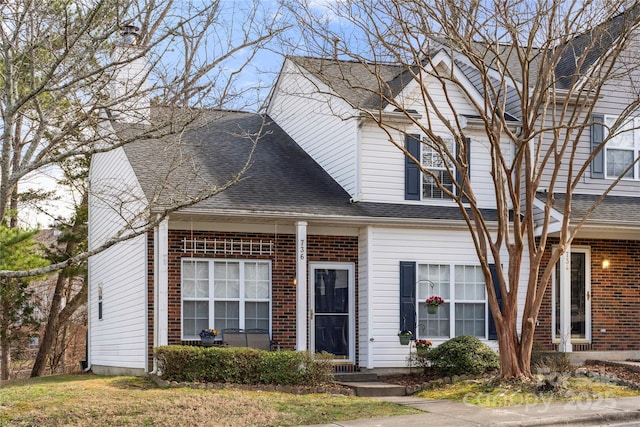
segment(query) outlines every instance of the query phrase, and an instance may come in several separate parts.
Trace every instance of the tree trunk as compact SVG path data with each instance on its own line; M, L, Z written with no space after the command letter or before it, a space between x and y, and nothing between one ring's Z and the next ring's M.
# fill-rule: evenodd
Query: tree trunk
M0 320L2 327L0 331L0 379L4 381L9 380L10 363L11 361L10 356L10 352L9 325L4 314L7 313L7 303L3 297L2 308L3 313L0 313Z
M40 342L40 346L31 372L31 377L43 376L46 368L47 360L53 346L54 341L58 331L60 309L63 291L67 280L65 276L65 270L61 270L58 274L55 290L53 295L48 318L43 337Z
M50 354L59 329L60 324L66 323L73 313L81 304L79 298L86 295L87 280L85 274L85 280L82 289L63 310L65 316L61 320L61 305L62 299L65 294L66 284L71 282L71 278L67 278L67 269L59 270L54 293L52 299L47 322L41 342L31 373L31 377L38 377L43 375L46 368L47 360ZM76 250L78 246L77 239L72 238L66 243L65 253L71 256ZM77 235L81 230L84 224L80 217L76 216L76 220L72 228L72 233ZM87 207L88 199L88 192L85 191L79 208Z
M6 337L2 336L0 339L0 345L1 349L0 353L0 368L1 374L0 378L4 381L9 380L10 360L10 345L9 341Z

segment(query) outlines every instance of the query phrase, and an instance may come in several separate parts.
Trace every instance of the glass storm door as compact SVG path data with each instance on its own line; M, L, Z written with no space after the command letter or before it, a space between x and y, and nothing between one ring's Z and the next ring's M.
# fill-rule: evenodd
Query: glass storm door
M340 264L310 263L311 307L311 350L316 353L325 351L333 354L336 360L347 361L353 359L354 339L353 315L354 309L354 268L352 264Z
M571 248L571 279L569 284L571 293L571 339L584 342L590 340L591 324L590 326L591 314L591 308L590 263L590 259L588 250L581 248ZM561 284L560 275L560 261L556 266L554 290L554 339L560 340L560 288Z

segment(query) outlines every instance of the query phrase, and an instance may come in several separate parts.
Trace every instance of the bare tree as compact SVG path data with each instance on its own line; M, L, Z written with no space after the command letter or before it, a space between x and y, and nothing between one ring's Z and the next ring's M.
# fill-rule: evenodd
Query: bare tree
M414 161L421 171L458 206L468 226L485 279L488 302L497 326L502 378L531 378L530 362L534 333L541 304L555 267L591 213L615 185L634 167L637 159L616 172L618 179L609 181L600 198L583 213L572 212L572 195L590 173L591 162L602 154L604 145L629 127L629 120L637 114L640 88L636 85L640 62L634 52L640 15L636 1L516 1L385 0L377 2L343 1L316 10L311 4L288 3L289 10L304 31L301 39L309 54L329 59L323 62L299 62L310 70L318 90L347 102L356 115L374 121L385 131L390 142ZM480 132L490 158L495 204L492 211L498 219L488 217L469 180L467 157L471 127ZM599 100L616 86L616 123L607 123L601 140L589 141L590 130ZM408 128L425 136L421 142L440 158L446 174L437 174L406 148L403 136ZM399 80L418 82L416 91L398 91ZM519 294L525 294L521 331L517 329ZM403 114L405 126L394 126L385 113ZM378 107L364 106L353 99L374 98ZM497 279L503 303L500 308L492 280ZM388 64L402 69L390 78L386 72ZM450 138L442 138L442 129L452 136L459 151L453 150ZM554 208L563 214L561 220L551 216ZM460 93L465 98L467 108L460 108ZM356 92L360 97L343 96L347 91ZM562 201L555 201L555 193L563 194ZM492 273L489 263L495 263L496 271ZM527 283L520 283L520 277L528 277ZM358 76L350 69L358 66Z
M197 121L201 109L244 108L249 101L257 105L261 100L245 96L249 89L235 84L256 53L282 30L277 21L277 13L266 13L259 3L211 2L160 2L114 1L70 2L43 5L21 0L2 5L0 35L0 106L2 116L2 148L0 160L0 221L6 222L15 217L21 194L17 187L26 177L72 158L112 150L138 138L158 138L180 132ZM151 105L189 109L178 122L173 114L157 115L150 121ZM139 125L139 132L112 132L113 122L126 122ZM31 193L23 195L31 201L52 196L47 193ZM184 201L187 205L210 195L201 194ZM66 266L62 264L52 266L51 271ZM177 200L173 209L182 203Z
M162 139L217 118L213 110L249 108L259 106L259 84L247 87L236 84L258 52L283 30L276 11L266 11L259 1L238 3L221 1L201 2L95 0L39 3L26 0L4 2L0 11L0 110L1 114L0 195L0 223L19 228L20 210L28 204L37 207L57 196L46 189L21 192L20 188L26 179L40 172L59 171L62 163L90 157L94 154L108 152L140 139ZM40 376L44 371L48 354L60 329L86 298L86 282L61 305L65 293L88 257L120 242L145 233L156 225L169 213L212 196L237 183L250 163L250 158L224 183L211 184L196 194L186 192L152 214L144 209L132 216L130 210L123 211L123 227L90 251L77 240L67 242L62 255L44 268L0 271L0 277L17 278L60 271L49 311L49 319L33 373ZM86 207L88 186L80 184L76 197L81 208ZM86 216L76 216L67 226L77 232L85 226ZM122 205L135 199L122 188ZM173 158L173 162L187 162L191 159ZM162 182L158 189L172 185ZM259 137L252 134L251 138L255 143ZM199 172L194 165L194 177Z

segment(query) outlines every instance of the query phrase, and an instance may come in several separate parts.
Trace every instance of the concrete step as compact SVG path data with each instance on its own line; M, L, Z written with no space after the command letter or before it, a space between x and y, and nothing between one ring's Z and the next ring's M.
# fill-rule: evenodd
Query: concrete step
M334 375L335 381L340 382L377 382L378 378L377 374L370 372L352 372L350 373L335 373Z
M370 382L341 382L339 384L352 388L357 396L368 397L378 397L401 396L406 396L406 387L399 385L386 383L375 381Z

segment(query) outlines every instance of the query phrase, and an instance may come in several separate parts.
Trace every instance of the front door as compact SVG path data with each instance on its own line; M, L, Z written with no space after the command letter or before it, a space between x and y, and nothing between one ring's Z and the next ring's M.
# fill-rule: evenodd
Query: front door
M572 247L570 256L571 258L571 278L569 284L562 284L560 279L559 268L559 262L556 266L556 271L554 283L554 299L553 321L554 341L560 341L560 286L569 286L571 295L571 341L577 343L586 343L590 342L591 334L591 301L590 264L590 252L588 248L582 247Z
M353 361L354 343L354 265L350 263L310 263L310 275L311 323L310 344L312 352L321 352L325 351L334 354L335 360L344 361Z

